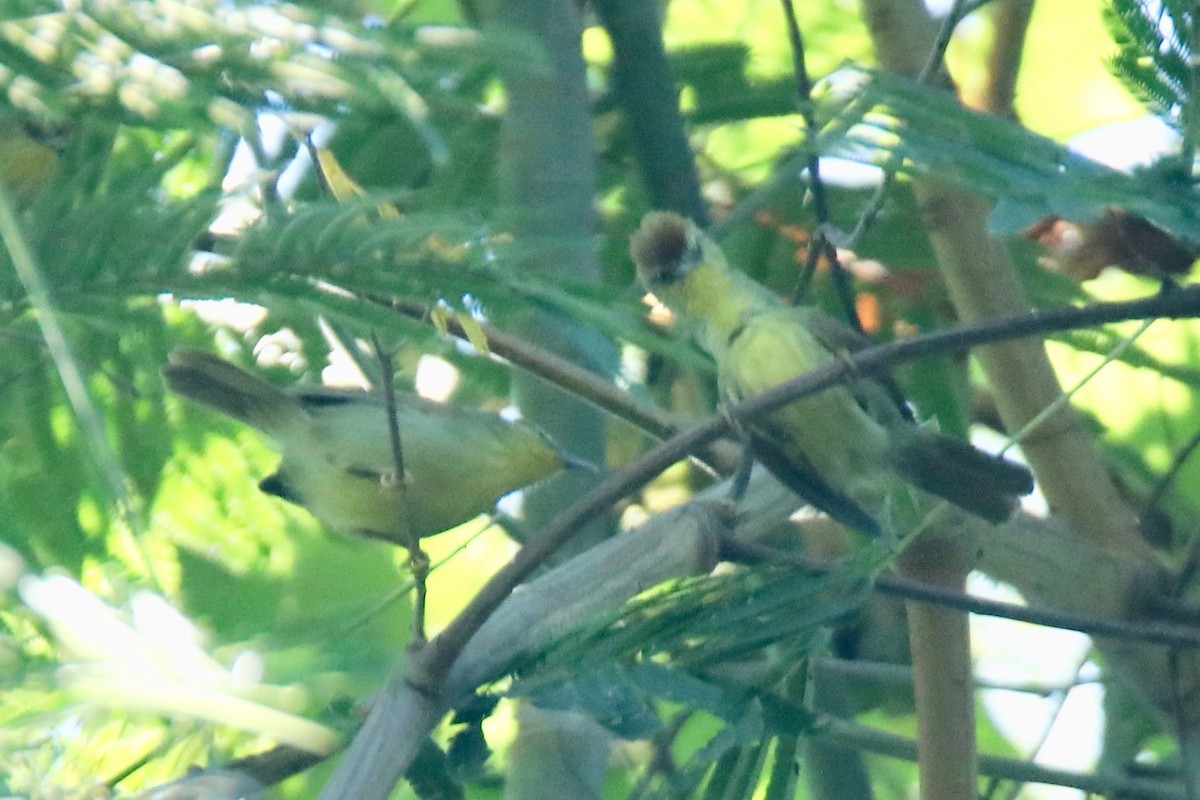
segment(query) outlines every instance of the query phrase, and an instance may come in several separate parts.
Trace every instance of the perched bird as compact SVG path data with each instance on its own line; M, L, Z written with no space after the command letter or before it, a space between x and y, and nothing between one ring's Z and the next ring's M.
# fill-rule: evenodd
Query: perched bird
M1018 496L1032 491L1032 475L1023 466L983 453L969 444L911 420L882 381L865 378L804 398L750 424L747 431L754 454L769 470L811 503L846 524L869 533L880 533L880 519L893 517L898 507L931 508L912 492L913 485L988 520L998 522L1009 518ZM730 403L755 395L839 358L839 354L863 346L860 335L815 308L786 306L778 296L728 265L720 248L691 221L669 211L649 213L631 240L631 254L642 282L715 359L721 398Z
M207 352L185 350L174 352L162 372L169 387L178 394L256 428L278 443L282 458L277 473L260 482L260 490L305 507L332 529L404 544L403 513L410 532L420 537L436 534L490 511L501 496L554 474L571 463L539 430L524 422L511 422L482 411L432 402L410 394L396 393L396 405L405 474L403 489L399 485L384 397L360 391L305 386L286 391Z

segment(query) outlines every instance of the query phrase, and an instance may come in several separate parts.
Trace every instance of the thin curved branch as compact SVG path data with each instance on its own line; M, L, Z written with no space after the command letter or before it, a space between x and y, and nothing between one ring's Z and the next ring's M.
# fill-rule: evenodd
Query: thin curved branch
M913 338L867 348L726 409L725 413L689 428L643 455L623 470L608 477L546 527L483 587L458 617L420 653L421 683L426 686L437 686L463 646L505 597L581 526L591 518L652 479L664 469L728 432L733 421L744 423L841 382L889 369L900 363L958 351L985 344L1045 334L1056 331L1151 317L1176 318L1200 316L1200 286L1125 303L1104 303L1082 308L1046 309L959 326Z
M1140 620L1127 621L1059 611L1042 606L1013 604L973 597L962 592L951 591L895 576L880 576L875 587L882 593L957 609L985 616L1009 619L1064 630L1072 630L1093 636L1177 647L1200 648L1200 627Z
M812 98L812 83L807 68L804 40L795 12L792 0L781 0L793 57L793 63L800 115L804 123L809 185L817 225L805 262L791 294L791 300L796 303L803 297L822 257L829 259L834 288L845 315L851 326L860 333L864 330L857 310L848 274L838 259L836 249L828 239L828 230L832 224L826 188L820 169L820 159L813 145L817 137L818 129Z
M685 427L685 423L663 409L639 401L629 393L593 372L583 369L572 362L521 337L510 334L485 323L477 323L493 353L526 371L545 380L660 440L665 440L677 434ZM708 447L696 457L721 475L729 475L737 467L738 454L730 448ZM392 300L387 307L411 319L431 324L427 306L410 301ZM468 342L467 330L456 320L449 320L445 328L451 334Z
M416 673L411 677L403 667L389 683L408 700L399 713L394 707L389 717L402 717L406 725L434 724L448 708L438 691L465 644L525 577L538 567L553 548L571 535L580 522L646 483L669 465L727 432L731 418L748 419L867 372L886 369L901 362L953 352L983 343L1149 317L1178 318L1200 316L1200 287L1125 303L1107 303L1081 308L1051 309L954 328L866 349L731 408L729 416L717 416L685 431L660 445L623 471L611 476L547 527L484 587L459 618L416 655ZM1142 622L1128 623L980 599L883 575L876 583L878 591L972 612L1006 617L1104 636L1179 646L1200 646L1200 632L1193 627ZM385 797L391 787L381 785L379 789ZM397 755L390 751L385 755L390 761ZM412 691L415 681L424 690Z

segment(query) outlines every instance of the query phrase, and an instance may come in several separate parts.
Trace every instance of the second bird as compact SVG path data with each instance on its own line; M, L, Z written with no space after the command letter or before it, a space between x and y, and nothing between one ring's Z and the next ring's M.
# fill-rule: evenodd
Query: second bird
M555 474L568 463L541 431L525 423L508 421L482 411L432 402L409 394L397 393L397 414L406 478L402 491L398 484L386 406L382 395L316 386L286 391L211 354L191 350L173 353L163 373L172 391L258 429L277 442L283 456L277 473L261 481L261 490L306 507L317 518L335 530L403 544L404 523L417 538L439 533L490 511L501 496Z

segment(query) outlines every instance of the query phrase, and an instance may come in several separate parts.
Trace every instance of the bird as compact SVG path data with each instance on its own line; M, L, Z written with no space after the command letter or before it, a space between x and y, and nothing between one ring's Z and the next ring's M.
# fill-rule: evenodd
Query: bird
M176 394L253 427L277 443L282 458L276 472L259 483L261 491L301 506L331 529L403 545L449 529L491 511L499 498L579 463L561 451L542 431L524 421L510 421L480 410L435 402L397 391L395 401L404 475L398 476L387 406L382 394L302 384L287 391L207 351L186 349L173 352L162 372L167 385Z
M899 508L932 509L919 492L930 493L992 523L1005 522L1016 507L1018 497L1033 490L1033 477L1025 466L981 452L971 444L938 431L932 424L916 422L907 408L898 405L892 387L885 380L863 377L802 399L743 426L753 455L787 486L838 521L872 535L880 535ZM838 359L867 342L863 336L814 306L788 305L778 295L729 265L720 247L691 220L671 212L650 212L631 238L630 252L643 286L674 314L680 324L715 361L719 394L725 404L734 404Z

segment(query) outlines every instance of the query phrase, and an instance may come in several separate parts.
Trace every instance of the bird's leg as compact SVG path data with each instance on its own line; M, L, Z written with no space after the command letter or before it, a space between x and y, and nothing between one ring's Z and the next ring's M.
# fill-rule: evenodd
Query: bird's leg
M377 335L372 334L373 347L380 365L381 377L381 388L384 397L395 470L392 486L400 493L401 507L399 538L407 547L414 586L414 597L412 646L419 647L426 643L424 621L427 593L427 579L430 567L429 557L423 550L409 523L406 493L407 485L407 474L405 470L401 434L398 418L394 384L394 368L390 352L385 349Z
M747 491L755 459L749 440L743 440L741 455L736 469L732 477L729 494L730 501L736 504L741 502Z
M731 480L728 496L730 501L735 504L740 503L746 493L755 459L749 434L736 417L728 413L728 406L722 401L719 405L719 411L727 420L731 431L736 435L741 444L741 455Z

